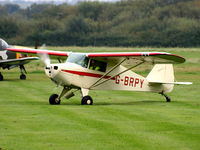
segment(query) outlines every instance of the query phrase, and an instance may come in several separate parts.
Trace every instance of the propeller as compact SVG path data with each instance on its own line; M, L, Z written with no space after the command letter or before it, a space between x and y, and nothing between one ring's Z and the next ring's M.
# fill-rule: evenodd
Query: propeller
M3 50L9 47L10 46L6 43L8 42L6 42L2 39L0 37L0 50Z
M50 59L48 54L44 53L38 53L38 57L39 56L41 61L45 64L46 67L49 67L50 65ZM39 47L39 45L39 41L36 41L35 44L35 49L39 48L38 47L41 49L45 49L46 48L46 44L42 44L42 46Z
M51 62L50 61L49 55L45 53L38 53L38 55L43 63L44 63L46 67L49 67Z
M44 53L38 53L38 57L39 56L41 61L45 64L45 68L44 71L45 69L45 74L49 77L51 77L51 64L50 59L48 54Z

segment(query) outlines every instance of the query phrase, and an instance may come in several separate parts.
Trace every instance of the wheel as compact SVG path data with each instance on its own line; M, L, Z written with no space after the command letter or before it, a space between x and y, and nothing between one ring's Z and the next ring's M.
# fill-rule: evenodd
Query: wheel
M166 102L171 102L171 100L169 96L166 96Z
M22 80L26 80L26 75L22 74L20 76L21 81Z
M49 98L49 104L53 105L57 105L60 104L60 99L57 97L60 97L56 94L52 94Z
M93 103L93 101L91 97L89 96L84 96L82 99L81 104L84 105L92 105Z
M171 98L164 93L162 92L160 93L158 94L160 94L166 98L166 102L171 102Z
M0 72L0 81L4 81L2 80L4 79L2 74Z

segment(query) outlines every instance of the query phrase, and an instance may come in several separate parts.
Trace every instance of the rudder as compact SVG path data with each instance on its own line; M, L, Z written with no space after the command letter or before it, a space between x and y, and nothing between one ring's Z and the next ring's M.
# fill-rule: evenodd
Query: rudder
M153 68L146 78L147 79L149 83L154 84L163 84L163 92L171 92L173 90L174 84L167 84L169 83L173 83L174 81L174 72L173 65L171 64L155 64Z

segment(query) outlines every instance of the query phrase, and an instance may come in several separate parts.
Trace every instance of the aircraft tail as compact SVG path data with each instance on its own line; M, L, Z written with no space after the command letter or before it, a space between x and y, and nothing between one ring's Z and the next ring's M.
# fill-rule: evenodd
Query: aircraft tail
M146 78L150 84L152 84L153 87L153 84L163 84L163 92L168 93L166 92L171 92L173 89L175 83L174 80L174 72L173 65L171 64L155 64L155 65L151 71Z
M151 85L153 86L158 84L162 84L163 86L163 92L166 93L170 92L172 91L175 84L182 85L189 85L193 83L191 82L174 82L175 78L174 80L174 73L173 64L156 64L146 78Z

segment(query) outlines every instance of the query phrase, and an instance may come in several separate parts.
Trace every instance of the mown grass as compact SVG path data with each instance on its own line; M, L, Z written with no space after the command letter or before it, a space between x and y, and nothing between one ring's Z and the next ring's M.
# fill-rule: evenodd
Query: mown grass
M200 84L200 75L199 64L200 52L197 48L191 52L186 52L190 49L179 49L170 50L171 52L182 55L190 60L183 64L175 65L176 79L179 81L192 81L194 85L186 86L176 86L173 92L168 95L172 98L172 103L166 103L163 96L153 93L147 93L119 91L91 91L90 95L94 98L94 106L84 106L80 105L80 94L78 93L71 100L63 100L61 105L57 106L48 105L48 99L50 94L60 92L61 88L56 88L52 82L47 78L42 71L42 66L37 62L28 65L27 69L29 73L25 82L18 79L19 74L17 69L4 72L5 81L1 82L0 99L0 150L36 150L55 150L78 149L98 150L139 149L137 150L145 149L149 150L162 149L169 149L198 150L200 146L200 98L199 94ZM138 68L139 73L146 75L150 69L144 66L143 68ZM114 51L114 47L110 50L108 51Z

